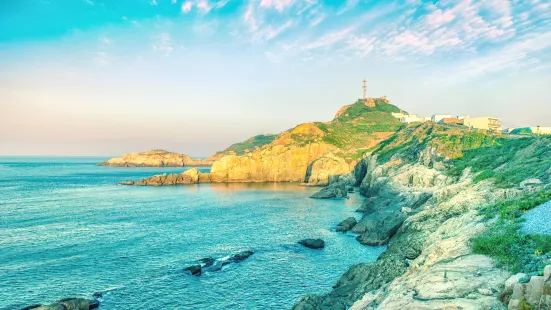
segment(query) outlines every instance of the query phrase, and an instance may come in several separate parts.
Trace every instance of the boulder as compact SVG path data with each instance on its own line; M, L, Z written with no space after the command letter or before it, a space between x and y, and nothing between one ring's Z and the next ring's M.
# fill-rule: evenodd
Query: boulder
M215 259L211 257L207 257L205 258L199 259L198 261L203 268L205 268L213 266L215 262Z
M319 249L324 248L325 244L325 242L321 239L302 239L304 240L300 240L298 243L305 247L313 249Z
M337 225L336 230L338 232L346 232L348 231L357 224L357 220L353 217L350 217L342 221Z
M188 271L192 274L191 275L197 276L201 275L202 271L202 268L200 264L196 264L194 265L189 266L185 268L184 267L184 271Z
M310 198L319 199L342 198L346 198L348 197L348 193L347 186L345 182L337 182L327 186L318 192L310 196Z
M522 187L524 187L537 186L542 184L542 182L541 180L536 178L531 178L533 179L527 179L521 182L520 185Z
M249 250L247 250L235 254L230 257L228 261L236 263L243 261L248 258L254 254L254 252Z
M513 289L515 285L521 281L519 280L523 278L527 275L523 273L519 273L510 277L505 283L504 293L509 295L513 293Z
M99 308L99 302L96 300L91 300L80 298L66 298L49 305L34 305L22 308L22 310L31 310L29 309L38 310L91 310Z

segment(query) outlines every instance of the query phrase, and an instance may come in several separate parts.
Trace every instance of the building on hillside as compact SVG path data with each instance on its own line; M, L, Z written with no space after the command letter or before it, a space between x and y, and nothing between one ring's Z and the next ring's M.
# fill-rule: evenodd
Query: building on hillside
M499 118L489 117L477 117L473 118L469 117L467 117L463 119L463 124L468 127L473 128L488 130L490 130L501 133L502 131L502 126L503 125L499 124Z
M442 124L446 124L459 125L463 125L464 122L465 121L458 118L443 118L437 123Z
M401 119L403 117L408 116L408 114L402 111L401 111L397 113L396 112L392 112L391 115L396 118Z
M400 118L400 121L404 123L421 122L425 122L425 117L421 117L416 115L417 114L408 114L410 115L406 115Z
M432 121L432 117L425 117L425 122L431 122Z
M452 116L450 115L440 115L436 114L431 117L431 121L435 123L437 123L441 120L445 118L452 118Z

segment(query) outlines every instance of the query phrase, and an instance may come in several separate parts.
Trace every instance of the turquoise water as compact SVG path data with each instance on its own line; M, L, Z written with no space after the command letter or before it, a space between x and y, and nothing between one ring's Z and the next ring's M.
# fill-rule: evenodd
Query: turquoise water
M332 228L345 217L357 215L353 212L361 202L356 195L347 200L314 200L307 197L317 189L290 184L208 184L172 187L132 187L116 185L120 181L142 178L160 173L182 171L184 168L112 168L94 166L104 158L60 158L0 157L0 309L17 309L23 305L52 302L61 298L78 296L89 297L95 292L105 292L99 309L289 309L303 294L327 292L351 264L373 260L385 249L361 246L352 236L333 232ZM195 277L184 273L182 269L194 261L207 256L221 257L251 248L256 253L241 263L228 265L225 269ZM311 250L296 245L296 241L307 237L321 237L327 242L324 250Z

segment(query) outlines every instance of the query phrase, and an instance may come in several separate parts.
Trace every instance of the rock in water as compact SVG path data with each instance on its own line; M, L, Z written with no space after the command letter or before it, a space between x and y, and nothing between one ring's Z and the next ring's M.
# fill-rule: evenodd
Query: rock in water
M200 264L196 264L198 265L193 265L189 266L184 269L185 271L189 271L191 274L192 275L197 276L201 275L202 271L202 268Z
M99 302L96 300L89 300L81 298L66 298L49 305L32 305L21 309L24 310L82 310L91 310L99 308Z
M249 250L241 252L240 252L230 257L228 261L236 263L238 263L246 259L252 255L254 254L254 252Z
M342 221L337 225L336 230L338 232L346 232L353 228L357 223L356 219L354 217L350 217Z
M325 242L321 239L304 239L297 242L307 248L318 249L324 248L325 244Z
M198 261L202 266L204 268L209 267L214 265L215 261L215 259L211 257L207 257L199 260Z

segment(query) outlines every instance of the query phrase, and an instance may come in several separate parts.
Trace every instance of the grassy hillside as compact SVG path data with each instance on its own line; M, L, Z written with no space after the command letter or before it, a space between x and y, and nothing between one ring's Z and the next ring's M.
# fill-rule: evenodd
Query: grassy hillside
M277 135L267 134L268 135L260 134L262 135L257 135L246 140L245 141L236 143L221 151L217 152L214 156L221 154L226 154L230 152L234 152L238 155L244 155L246 150L253 151L258 147L259 148L265 145L270 143L278 137Z
M474 252L492 257L505 269L515 272L538 273L551 257L551 236L532 234L525 234L520 231L523 213L551 199L551 137L530 136L519 138L512 138L481 130L472 130L451 125L439 125L430 124L411 125L401 130L378 146L374 152L382 163L398 159L408 162L418 162L421 153L431 147L437 151L438 160L444 164L445 173L451 176L459 177L468 166L475 175L474 183L489 179L498 188L517 188L523 180L536 178L548 185L537 191L528 191L522 197L507 201L502 201L490 206L480 206L480 212L489 222L486 229L470 241Z
M392 112L400 112L400 109L395 106L388 103L387 99L377 98L373 99L369 98L374 101L374 106L368 106L364 100L359 100L350 106L332 121L328 123L315 122L315 125L322 130L325 134L322 139L326 143L334 145L339 148L355 154L367 149L383 140L386 136L377 135L376 133L393 133L403 127L399 120L391 115Z

